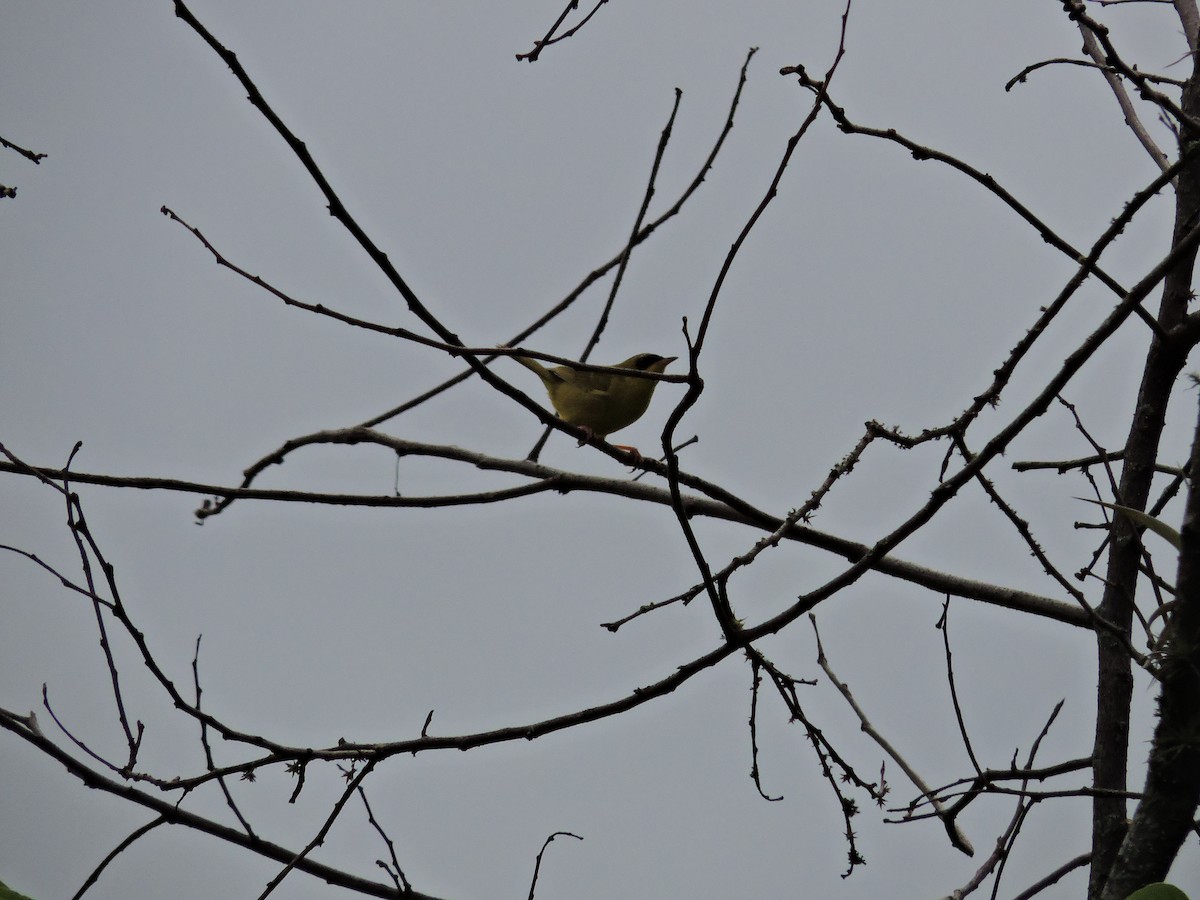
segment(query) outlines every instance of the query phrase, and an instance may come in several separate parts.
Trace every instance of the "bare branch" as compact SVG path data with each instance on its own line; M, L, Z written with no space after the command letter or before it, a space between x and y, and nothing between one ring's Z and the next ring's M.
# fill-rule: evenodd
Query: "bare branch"
M390 863L377 859L377 864L387 872L396 885L398 891L408 892L412 889L398 861L394 843L376 819L373 811L368 801L365 791L360 785L357 790L368 816L368 822L376 831L389 849Z
M294 855L268 884L259 896L259 900L264 900L279 886L289 873L298 868L300 864L306 860L314 849L322 844L329 831L351 797L358 793L362 783L375 768L377 760L372 759L365 762L361 769L355 773L352 769L346 773L349 783L312 839L303 849Z
M118 844L96 867L88 876L73 896L71 900L80 900L89 889L96 883L107 866L122 853L143 836L167 821L164 817L160 816L135 830Z
M573 36L589 21L608 0L598 0L592 10L583 17L578 24L560 34L556 33L571 11L578 9L578 0L569 0L567 5L542 39L536 41L532 50L516 54L516 60L521 61L535 62L544 48Z
M1005 91L1009 91L1018 84L1026 83L1028 75L1042 68L1061 65L1098 69L1102 71L1116 73L1113 67L1100 63L1070 58L1054 58L1031 64L1025 67L1016 75L1005 84ZM1186 82L1168 76L1145 73L1144 77L1153 83L1167 84L1182 88ZM1162 0L1163 3L1171 0Z
M1025 890L1014 896L1013 900L1029 900L1056 883L1071 872L1090 863L1091 859L1091 852L1079 855L1068 861L1036 882Z
M16 735L62 765L86 786L119 797L156 812L164 822L185 826L207 834L271 860L286 864L297 859L298 854L294 851L182 809L175 803L164 800L124 783L112 780L88 768L46 738L21 727L6 715L0 714L0 727ZM393 885L369 881L304 857L293 864L298 869L332 884L369 896L395 899L396 893ZM405 900L439 900L434 897L413 890Z
M1160 170L1166 171L1171 165L1167 156L1157 145L1140 119L1132 100L1129 96L1115 66L1110 63L1092 28L1081 19L1077 23L1083 39L1084 50L1097 65L1115 97L1125 117L1126 123Z
M40 164L41 160L47 158L47 154L28 150L0 137L0 148L9 149L21 155L36 165ZM15 195L15 188L12 193Z
M534 872L531 880L530 889L528 895L528 900L534 900L534 896L542 862L543 856L552 841L558 837L568 837L580 840L584 839L580 836L569 832L561 831L553 833L547 837L536 857Z
M537 479L536 483L498 491L471 494L427 497L399 497L387 495L327 494L316 492L271 489L235 488L163 478L113 476L74 472L70 476L74 482L148 490L167 490L211 496L348 506L426 508L484 502L549 491L590 491L663 504L670 503L670 492L638 482L587 476L521 460L506 460L456 447L406 441L362 428L311 435L310 443L369 443L386 447L399 454L427 456L465 462L485 470L504 471ZM1079 627L1089 627L1085 612L1062 601L1024 591L955 576L889 556L877 561L875 570L934 590L1034 614ZM750 525L772 533L779 529L784 538L826 550L851 561L863 558L870 546L805 526L787 524L786 518L777 517L739 500L733 503L688 495L683 498L688 514ZM64 475L60 470L33 467L21 468L0 462L0 472L31 473L50 479Z
M887 756L894 760L924 798L928 799L938 817L942 819L951 845L968 856L974 856L974 848L970 841L960 830L953 816L949 815L934 791L915 769L874 726L854 697L848 686L836 676L828 662L816 623L816 617L810 613L809 618L817 642L818 656L817 662L859 719L862 731L878 744Z

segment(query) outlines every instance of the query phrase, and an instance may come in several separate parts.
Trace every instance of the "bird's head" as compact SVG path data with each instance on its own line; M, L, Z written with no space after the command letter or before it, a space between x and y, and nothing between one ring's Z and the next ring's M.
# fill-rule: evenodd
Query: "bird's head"
M642 353L634 356L629 359L617 364L617 367L634 369L661 374L671 362L675 361L678 357L664 357L649 353Z

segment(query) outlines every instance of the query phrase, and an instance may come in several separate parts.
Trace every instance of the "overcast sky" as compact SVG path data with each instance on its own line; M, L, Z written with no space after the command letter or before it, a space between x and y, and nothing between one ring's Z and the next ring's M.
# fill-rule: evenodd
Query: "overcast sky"
M163 0L116 3L7 0L0 30L0 137L48 156L39 166L0 152L0 182L19 191L0 206L0 442L32 464L60 466L78 440L77 470L235 485L247 467L295 436L362 423L460 370L440 353L297 311L224 268L160 207L169 206L235 263L300 300L424 332L221 61ZM698 322L728 248L761 198L811 99L780 67L825 71L837 46L840 2L608 3L577 36L519 64L564 5L194 0L192 11L237 56L356 217L428 307L469 344L504 342L622 249L678 86L684 94L650 212L660 213L692 179L719 133L749 47L758 47L727 146L695 198L634 254L595 362L686 353L680 321ZM433 735L528 723L618 698L716 646L721 636L706 602L666 609L611 634L599 625L688 589L699 577L670 509L583 492L440 510L378 510L242 501L197 528L197 496L82 486L78 492L132 614L173 677L188 686L197 635L206 709L236 727L302 746L417 737L431 708ZM723 286L701 368L708 388L681 426L684 467L779 515L803 503L874 418L916 434L961 412L1075 268L1020 219L961 175L880 141L840 134L826 114L813 127ZM1011 814L1011 802L980 803L961 823L978 850L975 861L950 848L938 823L885 825L860 793L859 848L869 863L847 880L839 810L806 740L775 696L761 697L758 738L765 802L750 781L749 668L736 656L633 713L530 742L390 759L365 784L415 889L452 898L524 898L538 848L552 831L573 832L546 852L538 898L940 897L967 881ZM1080 34L1055 2L855 2L833 97L857 123L895 129L988 171L1075 246L1087 247L1155 171L1094 71L1045 68L1009 93L1003 85L1027 64L1079 54ZM1082 758L1093 745L1094 642L1073 628L958 599L949 619L965 713L984 766L1024 756L1059 698L1068 701L1038 760ZM872 575L817 610L829 659L879 726L933 785L970 774L947 696L938 620L942 597ZM40 709L43 682L59 717L95 750L118 760L124 753L90 607L27 560L0 555L0 708ZM90 791L12 736L0 738L0 880L40 900L67 896L148 812ZM89 898L256 897L279 867L191 831L158 829L112 865ZM383 494L440 494L516 483L464 467L342 446L295 452L257 486ZM1064 599L991 505L969 490L896 556ZM935 485L944 445L906 453L880 446L822 508L815 526L869 544L914 512ZM392 435L521 458L541 433L531 413L475 380L384 427ZM1081 479L995 473L1065 572L1086 565L1096 541ZM1122 444L1147 334L1132 320L1066 392L1102 445ZM811 626L804 619L762 647L789 674L820 681L800 694L807 713L865 777L878 774L881 756L818 668ZM264 838L301 848L344 785L333 766L313 770L296 806L290 776L276 769L234 787ZM148 723L143 765L164 776L203 771L195 730L139 669L129 640L115 639L131 715ZM0 538L78 575L59 495L25 478L0 478ZM1030 816L1001 888L1007 897L1089 847L1087 801L1044 803ZM769 551L733 583L735 611L754 623L843 567L820 551L792 546ZM1114 301L1089 284L983 423L977 445L1009 420ZM1120 48L1144 70L1163 71L1187 50L1169 6L1103 9ZM1163 254L1172 206L1159 198L1112 250L1108 270L1129 285ZM376 880L384 847L352 804L315 857ZM1007 460L1078 457L1092 452L1066 412L1055 408L1010 450ZM577 357L608 293L607 278L526 346ZM541 457L549 465L619 479L628 473L610 458L555 434ZM738 525L695 522L714 567L751 548L760 535ZM661 385L648 415L618 438L651 450L681 386ZM1186 459L1196 394L1180 390L1164 442L1166 462ZM292 874L274 897L322 898L346 895L304 874ZM1141 684L1133 758L1141 765L1154 694ZM495 371L542 402L540 386L527 370L501 360ZM1174 879L1196 891L1200 862L1193 840ZM1079 871L1044 896L1080 897L1086 877ZM229 819L215 790L187 807ZM917 791L889 764L896 806ZM237 747L215 744L222 763L247 758Z

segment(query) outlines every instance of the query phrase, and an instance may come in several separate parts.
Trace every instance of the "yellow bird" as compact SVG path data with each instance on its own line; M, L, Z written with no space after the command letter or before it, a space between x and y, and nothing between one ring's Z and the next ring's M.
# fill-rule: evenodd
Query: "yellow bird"
M559 417L566 422L584 429L591 435L602 439L638 420L648 407L658 380L576 370L567 366L548 368L533 359L516 356L512 358L539 376ZM615 364L614 368L634 369L646 372L661 373L677 357L663 357L645 352ZM635 448L623 447L635 452Z

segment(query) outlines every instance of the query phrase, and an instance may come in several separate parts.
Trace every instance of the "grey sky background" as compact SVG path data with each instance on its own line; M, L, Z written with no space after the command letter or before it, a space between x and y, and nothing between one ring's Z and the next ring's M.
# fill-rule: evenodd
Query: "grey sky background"
M40 166L0 153L0 183L18 186L18 199L0 204L0 442L31 463L59 466L79 439L78 470L235 484L247 466L295 435L355 424L436 384L460 367L437 353L293 310L223 268L159 207L170 206L235 262L299 299L413 330L420 325L327 210L319 193L223 64L162 0L116 3L9 0L0 19L0 136L49 155ZM676 199L716 140L748 48L759 46L728 145L695 199L634 254L596 362L648 351L682 356L681 316L697 323L727 249L759 200L811 99L779 67L827 68L837 44L839 2L609 4L575 37L518 64L563 5L194 1L193 12L239 57L279 115L305 142L348 207L443 323L477 346L505 341L620 250L633 222L676 86L684 95L650 214ZM416 737L430 708L434 735L531 722L616 698L714 647L720 635L706 602L667 609L611 634L598 625L690 587L698 576L669 509L581 493L443 510L372 510L243 502L196 528L197 497L83 486L83 505L140 628L183 686L198 634L205 708L237 727L303 746ZM840 134L824 115L807 138L724 286L702 368L708 388L679 431L701 439L683 454L685 467L778 514L802 503L874 418L915 433L960 413L1074 269L1027 225L963 176L878 141ZM749 670L732 657L672 695L618 718L527 743L393 759L367 781L368 795L415 889L454 898L525 897L536 852L551 831L575 832L546 852L538 898L940 897L967 881L1012 812L1011 802L981 803L961 822L978 850L974 861L949 848L939 824L884 825L871 807L854 820L867 865L845 882L840 816L803 734L764 693L758 737L767 804L750 781ZM854 121L897 130L987 170L1069 241L1086 248L1155 171L1096 72L1051 67L1007 94L1003 84L1030 62L1078 54L1080 36L1055 2L855 2L833 96ZM969 774L945 689L938 596L871 575L817 610L828 655L873 719L932 784ZM969 727L985 766L1023 757L1058 699L1067 702L1038 759L1085 757L1092 745L1094 642L1068 627L958 600L949 619ZM123 755L90 608L24 559L0 555L0 707L39 709L43 682L63 722L102 754ZM86 789L13 738L1 738L0 879L39 900L70 896L102 857L149 814ZM192 831L158 829L116 861L89 898L255 897L278 868ZM896 554L921 563L1058 597L1011 529L977 491L968 491ZM326 448L296 453L257 485L336 491L445 494L513 482L460 466L394 459L376 449ZM910 515L936 483L942 445L906 453L878 446L820 510L816 527L869 543ZM523 457L541 430L527 412L475 380L385 427L399 436ZM1007 473L999 484L1066 572L1082 567L1097 542L1081 479ZM1133 319L1067 391L1098 442L1122 443L1147 334ZM877 773L881 756L818 669L811 627L802 621L763 647L789 673L821 682L800 692L806 711L865 776ZM344 785L329 767L313 769L296 806L287 774L268 770L237 794L266 839L302 847ZM162 775L203 768L195 731L139 671L128 640L116 640L131 715L148 723L144 764ZM1027 822L1000 893L1009 896L1089 847L1086 800L1042 804ZM77 574L58 495L23 478L0 479L0 539ZM817 550L789 546L769 552L734 582L736 611L757 622L843 567ZM1003 426L1113 301L1090 283L981 424L981 436ZM1187 49L1168 8L1117 7L1103 11L1127 59L1161 72ZM1158 198L1109 254L1107 270L1129 285L1163 255L1171 210ZM316 857L375 879L384 849L352 803ZM1054 408L1009 451L1009 459L1078 457L1091 451L1065 411ZM606 279L526 346L571 357L581 350L611 283ZM614 461L556 434L541 457L549 465L624 478ZM717 567L760 537L741 527L698 520L696 532ZM662 385L648 415L619 438L652 449L680 386ZM1165 445L1185 460L1196 396L1181 385ZM342 892L294 873L273 896L322 899ZM1176 883L1196 892L1200 865L1194 841L1177 865ZM495 370L540 401L540 385L521 367L500 360ZM1079 872L1043 896L1078 897L1085 882ZM1137 724L1148 736L1154 694L1143 684ZM894 805L917 791L889 764ZM224 803L209 791L187 805L218 814Z

